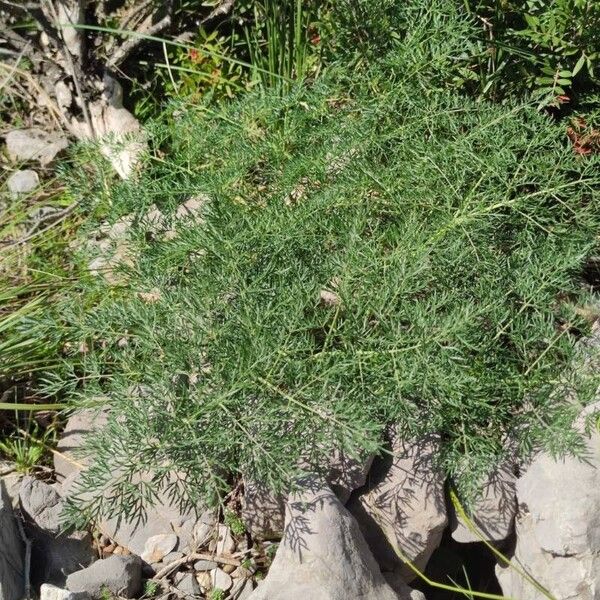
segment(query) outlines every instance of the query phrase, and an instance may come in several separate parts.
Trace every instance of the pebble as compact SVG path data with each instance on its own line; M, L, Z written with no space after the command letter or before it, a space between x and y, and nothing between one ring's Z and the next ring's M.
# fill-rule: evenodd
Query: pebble
M195 596L199 595L201 591L198 582L192 573L187 573L179 573L175 578L174 583L174 587L182 593L188 596Z
M219 568L217 568L210 572L211 576L211 583L213 588L217 588L222 590L225 592L229 590L233 585L233 581L229 574Z
M194 567L195 571L199 572L204 571L210 571L218 567L218 565L216 562L208 560L201 560L194 563Z
M169 564L184 557L184 553L182 552L171 552L168 554L163 557L162 562L165 565Z
M230 574L237 569L236 568L234 565L224 565L222 568L222 569L225 573Z
M178 541L178 537L174 534L159 534L151 537L146 541L143 552L141 555L142 560L151 564L161 561L164 557L173 551L177 545Z
M196 579L201 588L203 592L207 592L211 587L211 573L207 571L203 571L196 574Z
M233 537L229 528L224 525L220 524L218 528L218 535L216 549L217 554L220 555L232 554L236 548L236 543Z
M15 197L29 193L39 186L39 176L34 170L20 170L13 173L7 180L7 186L10 193Z

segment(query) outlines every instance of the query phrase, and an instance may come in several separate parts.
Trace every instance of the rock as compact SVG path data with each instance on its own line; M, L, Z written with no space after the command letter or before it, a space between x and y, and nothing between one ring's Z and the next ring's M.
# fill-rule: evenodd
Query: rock
M426 600L425 595L421 591L410 588L405 582L399 572L384 572L383 575L388 584L400 598L408 598L411 600Z
M567 456L558 460L544 452L538 453L523 474L517 481L516 488L519 511L516 520L516 545L512 561L548 590L558 600L600 600L600 432L594 430L586 439L586 451L583 459ZM519 573L507 566L498 565L495 570L504 595L525 600L542 600L547 597L539 591Z
M482 493L475 501L470 517L479 532L486 541L498 544L504 542L513 533L515 516L517 511L517 505L515 489L516 478L511 464L504 464L491 474L483 486ZM459 543L481 542L481 537L471 531L467 525L454 509L449 501L452 538Z
M31 477L25 477L22 482L19 496L21 511L25 520L27 533L32 542L32 581L39 583L51 583L61 586L64 582L66 576L92 563L95 558L90 533L83 531L65 530L62 520L64 501L53 487Z
M91 131L87 123L74 120L72 123L73 129L80 139L92 139L96 136L101 140L100 151L109 161L121 178L126 179L133 175L143 153L147 146L140 124L133 114L123 107L121 86L113 78L107 78L106 86L110 88L109 97L89 103L88 107L93 131Z
M398 596L385 581L361 533L357 523L336 496L324 483L307 479L302 484L303 489L291 495L287 504L285 532L274 560L266 578L252 594L249 600L346 600L352 598L364 600L408 600L409 596Z
M399 571L402 577L408 582L415 578L415 574L401 557L407 557L418 569L423 569L432 553L439 544L447 521L444 492L444 478L442 472L434 466L439 447L438 436L429 436L418 441L404 442L393 428L390 432L390 439L393 455L377 459L371 471L369 484L352 498L348 506L351 513L356 517L362 532L382 570L392 572Z
M55 586L50 584L41 584L40 591L39 600L89 600L89 597L87 593L82 593L72 592Z
M246 479L244 483L244 495L242 499L242 517L247 529L254 538L264 540L280 539L283 533L285 517L285 496L276 494L263 484ZM335 451L331 459L326 480L343 504L347 502L352 492L365 484L367 476L375 456L369 455L362 459L358 459L350 456L341 451Z
M57 446L58 453L54 453L54 465L57 482L63 482L70 476L78 473L86 466L87 461L78 455L78 451L84 445L86 436L91 432L97 431L106 425L108 416L107 411L92 409L85 409L74 413L68 420L66 426Z
M159 534L150 537L146 540L143 551L141 555L142 560L150 564L160 562L168 554L174 550L178 543L178 539L176 535L172 534Z
M174 587L187 597L188 596L199 596L201 592L200 587L193 573L180 573L176 575L174 583Z
M254 588L253 583L251 579L242 579L235 582L231 589L229 593L229 597L233 600L249 600L250 597Z
M24 582L23 565L24 551L21 537L13 510L12 504L6 491L4 481L0 478L0 600L21 600L24 594Z
M366 481L374 459L374 455L368 455L361 459L352 457L341 451L335 451L331 460L329 473L327 477L327 481L333 491L344 505L348 501L353 491L365 485Z
M8 155L13 162L22 161L33 161L37 160L43 166L50 164L57 154L69 146L66 138L57 134L47 133L39 129L33 128L10 131L5 137Z
M210 571L217 568L218 564L216 562L207 560L201 560L194 563L194 570L198 572L205 571Z
M267 540L280 538L283 532L285 519L285 502L282 495L274 493L265 485L245 478L244 483L244 494L242 498L242 518L248 532L256 539Z
M61 80L56 83L54 90L57 103L63 110L69 109L73 101L73 96L70 88L65 82Z
M216 551L218 555L230 555L235 551L236 547L236 543L233 537L230 528L219 523L217 531L217 542Z
M39 176L35 171L27 169L29 170L20 170L13 173L7 180L7 187L11 194L15 197L29 193L38 187L39 183Z
M233 583L232 577L220 568L216 568L210 572L211 580L211 584L214 589L219 589L225 592L229 590L232 587Z
M131 598L137 595L141 589L142 563L138 556L131 555L129 556L113 556L97 561L89 567L69 575L66 582L66 586L69 591L85 593L96 599L104 598L103 590L106 589L116 596Z
M171 552L165 556L162 560L162 563L165 565L169 564L177 560L181 559L185 556L184 553L180 552Z

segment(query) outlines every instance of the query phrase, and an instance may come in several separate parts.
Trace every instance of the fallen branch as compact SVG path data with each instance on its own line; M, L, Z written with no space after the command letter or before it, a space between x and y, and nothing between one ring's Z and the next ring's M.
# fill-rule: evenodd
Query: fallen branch
M158 572L156 574L153 579L158 581L163 579L180 566L189 562L200 560L206 560L222 564L238 567L242 564L240 561L232 558L210 554L211 553L193 553L170 563Z

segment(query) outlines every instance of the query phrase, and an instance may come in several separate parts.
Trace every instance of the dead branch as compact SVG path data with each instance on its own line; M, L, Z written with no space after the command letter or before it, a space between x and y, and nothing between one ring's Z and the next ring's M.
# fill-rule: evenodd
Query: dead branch
M220 4L213 9L209 15L202 20L203 24L214 19L218 17L224 16L230 12L233 8L235 4L235 0L223 0Z
M167 14L160 20L152 25L153 21L156 16L155 14L148 16L137 30L129 37L125 41L115 52L108 62L108 68L115 68L122 63L137 46L148 36L154 36L170 26L172 21L172 0L168 3L167 10Z

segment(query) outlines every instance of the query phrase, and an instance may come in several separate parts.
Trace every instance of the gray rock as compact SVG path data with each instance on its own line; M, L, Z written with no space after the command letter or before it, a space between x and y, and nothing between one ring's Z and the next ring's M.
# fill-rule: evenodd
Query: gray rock
M247 479L244 479L244 494L242 498L242 518L249 533L256 539L267 540L280 538L283 532L285 519L285 502L284 497L271 491L268 487L261 483Z
M469 517L485 541L496 543L504 542L514 531L514 521L517 510L517 505L515 489L516 479L511 463L505 463L492 473L484 484L481 494L475 501ZM481 537L473 532L449 503L451 528L453 539L461 543L477 542L481 541Z
M254 585L251 579L240 579L234 583L229 593L229 597L233 600L247 600L251 597Z
M49 584L41 584L39 600L89 600L88 594L86 593L71 592L62 588Z
M202 543L215 531L208 523L214 523L214 514L207 510L199 519L193 510L183 512L177 507L173 506L166 494L158 497L156 505L148 509L145 521L117 517L104 520L98 524L100 530L119 545L138 555L144 554L148 540L154 536L175 536L175 545L161 554L160 559L147 561L151 563L157 562L172 551L196 551L197 537L202 537ZM81 457L78 451L83 445L88 434L105 426L108 419L107 411L87 409L77 412L71 416L58 445L61 456L55 455L54 462L57 479L61 484L61 493L68 495L79 474L88 464L88 460Z
M171 552L165 556L162 560L162 563L165 565L169 564L184 557L184 553L180 552Z
M408 559L418 568L422 570L433 552L440 543L447 520L444 491L444 475L435 466L440 441L435 435L418 441L404 442L393 428L390 432L390 439L393 455L380 458L373 467L368 485L353 496L348 506L349 510L356 518L363 534L382 570L391 572L398 571L407 582L415 578L415 574L403 560Z
M19 496L21 511L25 519L27 533L32 542L32 578L34 582L62 585L67 575L89 565L95 558L90 534L84 531L64 530L62 519L64 501L52 486L31 477L25 477L22 482Z
M86 593L93 598L100 600L103 596L103 590L107 589L114 594L122 597L131 598L137 595L141 589L142 563L140 557L132 555L123 556L114 555L108 558L96 561L92 566L71 574L67 579L66 586L68 591Z
M210 571L218 567L218 564L215 562L207 560L201 560L194 563L194 570L198 572L205 571Z
M227 591L232 587L233 583L232 577L220 568L216 568L210 572L211 582L213 589L219 589L225 592Z
M356 522L336 496L324 483L307 480L302 483L304 489L293 494L287 503L286 520L284 535L267 577L251 595L249 600L346 600L352 598L364 600L408 600L409 596L398 596L386 582L365 541Z
M586 438L585 458L581 460L571 456L556 460L544 451L537 454L522 476L518 479L516 488L519 509L516 521L517 542L512 560L543 586L558 600L600 600L600 432L593 430L590 436ZM506 596L526 600L542 600L547 597L515 570L507 566L497 565L496 573L503 592ZM600 403L593 408L600 409Z
M21 600L24 594L23 553L22 542L11 503L5 488L4 481L0 479L0 600Z
M80 456L78 452L84 444L86 437L90 432L97 431L106 425L108 416L106 411L94 409L84 409L73 414L68 420L66 426L57 446L58 453L54 453L54 465L57 481L62 482L70 476L79 473L86 465L87 461Z
M330 469L327 477L327 481L333 491L338 497L343 504L347 503L353 491L365 485L368 475L374 459L374 455L368 455L362 458L352 457L341 451L335 451L330 464Z
M244 483L244 495L242 499L242 517L247 529L254 538L264 540L280 539L283 533L285 518L285 496L273 492L264 484L246 479ZM344 504L348 501L353 491L363 486L374 459L374 455L369 455L361 459L354 458L340 451L335 451L331 459L326 479L332 490Z
M38 161L43 166L50 164L57 154L68 146L68 142L66 138L58 134L48 133L35 128L10 131L6 134L5 139L9 158L14 162L21 161Z
M193 573L180 573L176 575L174 583L174 587L187 597L192 597L199 596L201 592L200 587Z
M35 171L27 169L29 170L20 170L13 173L7 180L7 187L11 194L15 197L29 193L38 187L39 183L39 176Z
M144 550L141 554L141 559L150 564L160 562L168 554L174 550L178 543L178 539L175 534L169 533L171 534L160 534L149 537L144 546Z

